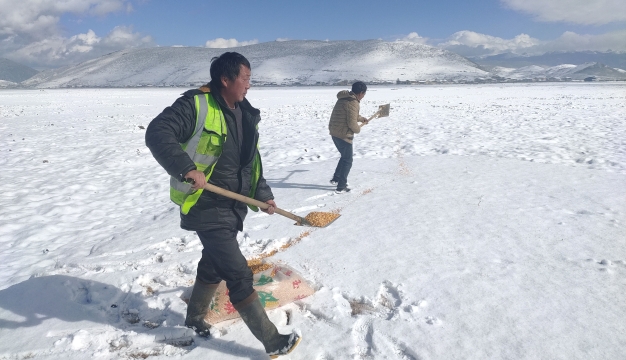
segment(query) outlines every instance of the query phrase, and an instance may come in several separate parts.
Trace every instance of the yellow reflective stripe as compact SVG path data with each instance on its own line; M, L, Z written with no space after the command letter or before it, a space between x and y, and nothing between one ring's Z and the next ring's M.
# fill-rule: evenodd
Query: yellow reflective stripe
M206 155L205 155L198 153L194 154L193 160L197 167L198 162L199 163L205 165L206 168L207 164L211 164L214 162L216 162L219 157L220 156ZM202 171L204 170L199 170Z
M182 182L177 179L173 177L170 177L170 187L176 190L177 191L184 193L188 193L191 189L191 185L187 183Z
M187 195L188 194L175 190L174 188L170 188L170 199L177 204L180 205L184 202L184 200Z
M206 93L207 102L210 109L209 110L213 112L207 115L213 115L206 118L205 128L219 134L221 134L224 138L227 134L227 128L224 116L219 105L215 99L211 96L209 97ZM219 118L219 129L217 122ZM209 124L208 120L212 120Z
M184 148L188 155L192 158L194 153L196 152L199 141L202 134L202 131L208 111L208 107L207 103L203 101L199 101L199 97L196 96L195 99L196 104L197 114L196 122L194 132L191 138L184 144Z
M181 204L181 212L186 215L187 215L190 210L197 202L201 195L204 189L200 189L185 197ZM212 173L215 166L215 162L211 167L209 173L206 177L206 178L207 183Z
M194 206L201 195L203 190L201 189L199 190L186 196L181 206L181 212L186 215L187 215L191 208L192 207Z
M196 96L194 98L197 111L197 114L194 132L191 138L185 143L181 145L183 149L195 163L194 155L195 156L198 144L202 135L202 131L208 111L208 106L206 101L200 101L200 97ZM185 194L189 193L191 189L191 185L187 183L182 182L178 179L174 177L170 177L170 187ZM174 198L171 199L175 202L178 203ZM181 197L177 195L176 198Z
M247 197L254 198L256 193L259 177L260 179L261 161L260 156L257 150L254 158L251 171L251 188ZM251 205L247 205L250 209L256 212L259 210L257 206Z

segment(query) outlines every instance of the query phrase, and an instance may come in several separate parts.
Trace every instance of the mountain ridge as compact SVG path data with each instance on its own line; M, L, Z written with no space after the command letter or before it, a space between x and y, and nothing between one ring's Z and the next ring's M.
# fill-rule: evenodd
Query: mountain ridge
M258 85L330 85L359 79L371 83L393 83L397 80L440 79L468 79L489 74L471 61L457 54L439 48L407 42L387 42L380 40L350 41L331 41L294 40L282 42L271 42L226 49L217 49L194 47L162 47L122 50L74 66L45 71L21 83L28 87L82 87L175 86L197 85L209 81L210 59L227 51L241 52L251 62L253 73L253 84Z
M522 55L509 53L505 53L496 55L478 57L467 57L471 60L482 66L487 68L495 66L517 68L534 65L549 67L556 66L563 64L581 64L594 62L604 64L610 67L617 68L626 69L626 52L612 51L603 52L597 51L555 51L545 53L541 55Z
M39 72L38 71L29 67L10 60L5 58L0 58L0 80L12 83L19 83L30 78ZM0 83L0 88L2 85Z
M227 51L241 52L251 62L253 74L252 86L346 85L356 80L360 80L370 84L403 84L456 82L467 83L532 81L613 80L626 80L626 71L597 62L566 62L551 66L540 63L515 67L485 64L490 58L469 59L447 50L406 41L357 40L328 41L308 40L290 40L269 42L233 48L177 47L157 47L120 50L73 66L43 71L18 84L6 83L0 87L50 88L85 87L181 87L198 86L210 81L210 59ZM498 59L517 61L522 58L527 62L534 57L503 54ZM626 53L611 53L611 55L626 57ZM598 52L582 52L588 57Z
M616 69L600 63L586 63L581 65L567 64L563 64L551 67L544 67L536 65L527 66L515 69L516 68L495 67L491 69L491 73L496 76L513 80L532 79L537 79L541 78L545 80L551 79L572 80L626 80L626 70Z

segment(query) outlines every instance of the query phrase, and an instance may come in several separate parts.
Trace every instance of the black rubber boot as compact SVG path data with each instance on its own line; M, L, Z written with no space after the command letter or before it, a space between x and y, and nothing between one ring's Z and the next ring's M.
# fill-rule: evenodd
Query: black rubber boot
M210 337L210 329L211 325L204 320L219 284L206 284L196 279L188 305L187 313L185 321L185 326L193 329L201 336L206 337Z
M274 324L270 321L255 291L247 298L241 302L234 305L243 320L256 338L263 344L267 354L272 358L289 353L296 347L300 340L300 336L295 333L285 335L278 333L277 329Z

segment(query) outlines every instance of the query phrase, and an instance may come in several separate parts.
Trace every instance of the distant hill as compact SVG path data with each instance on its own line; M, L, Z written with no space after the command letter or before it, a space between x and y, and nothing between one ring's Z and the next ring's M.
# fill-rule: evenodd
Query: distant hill
M618 68L613 68L603 64L599 63L593 63L591 64L586 64L579 66L589 65L575 72L574 75L581 75L592 76L597 78L601 80L617 79L626 80L626 70Z
M17 87L18 84L16 83L4 80L0 80L0 88L8 88Z
M387 42L379 40L353 41L299 41L269 42L237 48L215 49L196 47L160 47L123 50L73 66L42 72L22 83L21 86L46 88L63 87L117 87L140 86L194 86L210 81L210 59L226 51L240 52L251 61L254 85L312 85L349 83L357 79L371 83L395 83L398 79L402 81L435 80L459 80L490 76L473 62L461 56L446 50L410 42Z
M39 72L38 71L27 66L22 65L10 60L4 58L0 58L0 80L9 81L9 82L18 83L30 78Z
M626 69L626 52L606 52L584 51L578 52L551 52L541 55L529 56L510 54L510 53L484 57L474 57L469 58L484 68L489 69L495 66L511 68L518 68L535 65L539 66L548 67L557 66L563 64L571 64L600 63L608 66L614 68Z
M584 80L585 78L592 77L596 80L626 80L626 71L621 69L612 68L600 63L589 63L580 65L564 64L552 67L544 67L535 65L523 67L517 69L513 68L495 67L491 70L492 74L498 76L505 78L518 80L527 79L535 79L539 78L550 79L550 78L559 79Z

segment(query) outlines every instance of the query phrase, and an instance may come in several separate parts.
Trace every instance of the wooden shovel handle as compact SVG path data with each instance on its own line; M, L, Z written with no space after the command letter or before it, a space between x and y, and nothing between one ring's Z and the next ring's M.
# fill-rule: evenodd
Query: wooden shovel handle
M208 183L204 185L204 189L209 191L250 205L256 206L262 209L267 209L270 205L264 202L259 201L255 199L244 196L240 194L229 191ZM275 207L275 213L284 216L293 220L299 223L303 223L303 218L282 209Z
M368 121L368 122L378 115L380 113L381 109L379 109L376 113L366 120Z

